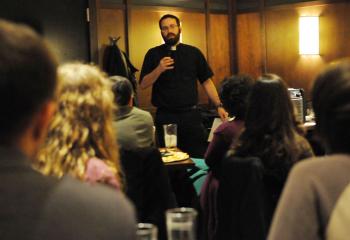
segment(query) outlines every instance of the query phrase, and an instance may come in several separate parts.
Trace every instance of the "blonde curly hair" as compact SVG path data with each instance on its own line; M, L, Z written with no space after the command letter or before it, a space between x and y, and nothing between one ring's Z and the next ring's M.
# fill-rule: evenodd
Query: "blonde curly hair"
M109 167L115 172L117 179L121 183L122 174L119 161L118 147L116 142L115 133L112 126L113 112L115 111L114 96L111 90L111 85L106 76L98 67L91 65L79 63L71 63L60 66L58 70L58 76L60 83L60 88L58 96L58 109L50 125L47 139L38 154L38 162L36 166L43 174L61 177L67 172L78 178L83 180L88 160L92 158L98 158L104 160Z

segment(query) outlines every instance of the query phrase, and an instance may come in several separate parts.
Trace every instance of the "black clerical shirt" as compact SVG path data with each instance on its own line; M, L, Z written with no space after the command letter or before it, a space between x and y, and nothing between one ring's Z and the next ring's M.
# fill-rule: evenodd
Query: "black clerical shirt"
M187 108L196 105L198 101L197 82L197 78L201 84L213 76L213 73L205 58L199 49L195 47L181 43L177 45L177 47L175 51L170 50L168 46L164 44L153 48L148 51L145 57L141 71L140 82L142 81L143 77L153 71L158 65L161 59L166 56L170 56L175 60L174 69L168 70L162 73L153 85L152 94L152 104L157 107L168 109L176 109Z

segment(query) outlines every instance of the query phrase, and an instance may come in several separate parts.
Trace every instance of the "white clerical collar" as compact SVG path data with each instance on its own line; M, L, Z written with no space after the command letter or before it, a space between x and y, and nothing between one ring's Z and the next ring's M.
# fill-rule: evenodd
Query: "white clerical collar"
M180 44L180 40L178 43L170 47L171 52L172 51L176 51L177 50L177 46Z

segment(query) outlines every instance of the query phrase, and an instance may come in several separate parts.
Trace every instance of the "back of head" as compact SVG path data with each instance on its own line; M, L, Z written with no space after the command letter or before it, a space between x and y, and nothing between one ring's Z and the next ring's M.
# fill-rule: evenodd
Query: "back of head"
M44 102L48 100L54 96L56 87L56 61L47 46L43 39L27 27L0 20L0 108L2 112L0 115L0 138L1 144L13 144L30 123L31 117L37 112Z
M39 155L40 162L39 167L43 173L57 176L61 176L66 173L70 173L79 178L83 178L85 173L87 163L89 159L96 158L106 160L117 172L119 169L118 149L116 143L114 131L112 125L114 107L113 96L110 83L105 75L98 67L86 64L78 63L70 63L59 67L58 74L62 84L58 100L58 109L52 121L49 129L48 138Z
M292 103L290 99L290 96L285 83L280 77L274 74L266 74L259 78L256 82L251 91L251 93L248 99L248 106L246 118L246 127L262 133L268 133L279 132L294 128L294 123L295 123Z
M318 75L313 86L312 97L313 107L315 112L316 122L317 123L316 128L320 134L329 152L350 152L350 146L348 142L350 138L350 130L349 126L350 118L350 60L348 59L331 64L328 68Z
M268 74L259 78L254 85L248 98L248 104L245 122L246 127L244 131L237 142L235 149L238 156L251 156L260 157L265 165L274 168L278 166L282 169L296 161L299 153L298 152L296 140L296 130L293 107L286 85L281 78L273 74Z
M252 87L254 81L250 76L244 75L235 75L224 79L221 83L219 94L224 107L228 112L230 116L234 116L238 119L244 119L245 115L247 99L248 94Z
M114 94L114 99L115 103L119 106L124 106L128 105L129 102L133 95L133 87L131 83L127 78L120 76L113 76L109 78L112 82L112 90Z

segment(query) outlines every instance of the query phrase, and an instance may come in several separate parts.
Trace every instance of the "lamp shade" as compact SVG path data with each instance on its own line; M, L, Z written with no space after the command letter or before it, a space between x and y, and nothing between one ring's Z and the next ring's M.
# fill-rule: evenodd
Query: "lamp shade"
M317 16L303 16L299 18L299 54L302 55L319 55L319 17Z

